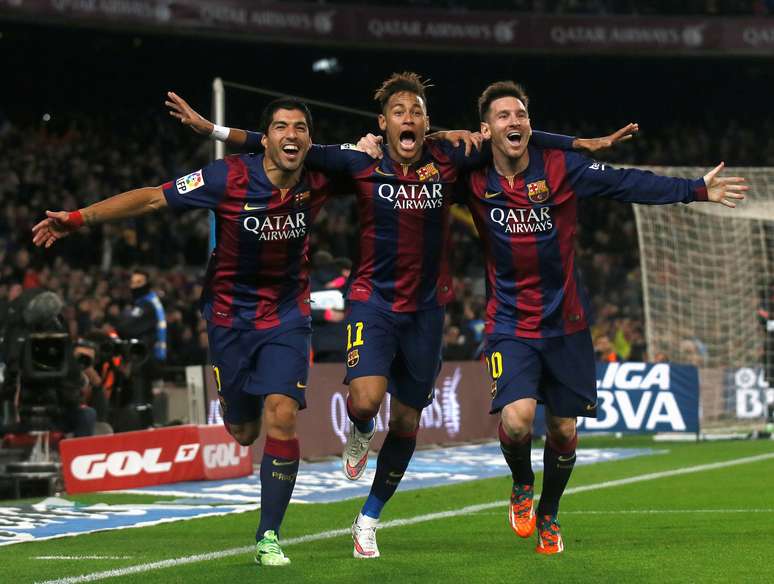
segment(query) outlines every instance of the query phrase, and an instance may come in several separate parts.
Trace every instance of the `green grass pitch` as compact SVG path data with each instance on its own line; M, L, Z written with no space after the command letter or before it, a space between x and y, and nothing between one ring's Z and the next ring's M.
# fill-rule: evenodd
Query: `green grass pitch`
M347 530L360 505L359 500L325 504L290 505L281 536L286 542L308 534L314 538L284 547L293 564L284 568L257 567L247 551L205 560L105 578L93 574L249 546L258 520L256 512L0 547L0 582L23 584L91 575L89 581L118 583L169 584L273 582L300 583L425 583L622 582L723 582L774 582L774 443L769 441L686 444L654 444L644 437L619 440L584 438L581 447L649 445L665 452L641 458L576 467L566 495L559 512L567 551L562 556L546 557L534 553L535 540L519 540L507 526L506 503L511 481L507 477L397 493L386 509L383 522L482 505L482 510L386 527L377 533L382 558L374 560L354 560L350 536L325 533L334 530ZM85 502L154 502L158 497L92 495L73 498ZM72 560L36 560L36 556L118 556L126 559ZM717 463L716 467L673 476L670 471ZM727 467L724 463L759 455L771 456ZM640 477L636 482L606 484L631 477Z

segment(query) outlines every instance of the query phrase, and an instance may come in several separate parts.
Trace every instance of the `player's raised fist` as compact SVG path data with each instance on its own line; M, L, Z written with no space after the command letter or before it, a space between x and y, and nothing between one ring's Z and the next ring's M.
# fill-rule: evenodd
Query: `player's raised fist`
M369 132L366 136L360 138L356 146L357 149L367 154L375 159L379 159L383 158L382 143L383 145L383 137L379 135L375 135Z
M46 211L47 218L36 224L32 229L34 245L39 246L51 247L56 240L65 237L82 226L84 222L80 212L55 211Z
M712 202L721 204L730 208L736 208L736 201L745 199L745 191L749 190L749 186L744 184L746 180L744 177L728 177L718 176L725 166L723 161L704 176L704 181L707 188L708 200Z
M171 91L167 93L167 99L164 104L169 108L169 112L171 116L177 118L183 124L192 128L195 132L205 135L211 135L214 124L202 116L197 112L181 97Z

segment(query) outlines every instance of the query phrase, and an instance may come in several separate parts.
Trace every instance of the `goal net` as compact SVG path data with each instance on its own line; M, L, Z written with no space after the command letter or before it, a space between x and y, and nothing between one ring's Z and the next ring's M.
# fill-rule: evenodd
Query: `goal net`
M701 204L659 206L635 205L641 263L646 335L650 358L694 364L701 368L703 421L761 419L767 415L767 402L774 401L774 389L768 388L774 359L771 340L774 336L774 264L774 168L734 168L724 174L746 176L750 189L747 199L732 210L721 205ZM665 175L694 178L706 172L707 168L663 167L652 170Z

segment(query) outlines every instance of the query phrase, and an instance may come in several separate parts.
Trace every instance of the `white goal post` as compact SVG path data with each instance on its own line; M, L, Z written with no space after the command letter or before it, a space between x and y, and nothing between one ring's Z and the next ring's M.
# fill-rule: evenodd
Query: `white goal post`
M750 188L747 199L734 209L714 204L669 205L665 206L634 205L639 243L647 346L650 359L661 357L671 361L695 364L708 373L702 376L708 381L715 375L717 386L728 386L728 379L734 370L745 367L769 377L773 364L774 310L772 299L774 268L774 168L727 168L723 174L746 176ZM709 169L701 167L659 167L650 169L660 174L690 178L701 176ZM717 395L719 401L735 399L730 395ZM720 410L730 411L734 408L727 402ZM764 380L756 385L762 392L767 384ZM767 319L764 311L772 312ZM701 379L704 394L705 379Z

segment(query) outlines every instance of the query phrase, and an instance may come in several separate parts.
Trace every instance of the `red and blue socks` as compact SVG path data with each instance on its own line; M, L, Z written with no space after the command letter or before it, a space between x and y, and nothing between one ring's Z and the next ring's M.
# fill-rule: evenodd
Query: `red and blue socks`
M501 451L511 472L514 483L520 485L534 485L534 473L532 469L531 458L531 453L532 435L528 434L519 439L510 438L500 422L498 430Z
M543 487L537 511L539 517L546 515L557 515L560 499L570 478L576 459L576 450L578 438L577 431L572 439L563 443L556 442L548 435L544 451L544 466Z
M371 518L378 519L385 504L392 496L396 490L407 468L415 450L417 431L409 433L401 433L391 429L386 436L378 456L375 476L370 493L362 510L363 515Z
M262 539L265 531L272 530L279 535L279 529L293 492L299 465L300 451L298 439L280 440L267 436L260 468L261 494L261 511L260 522L256 535L256 541Z

